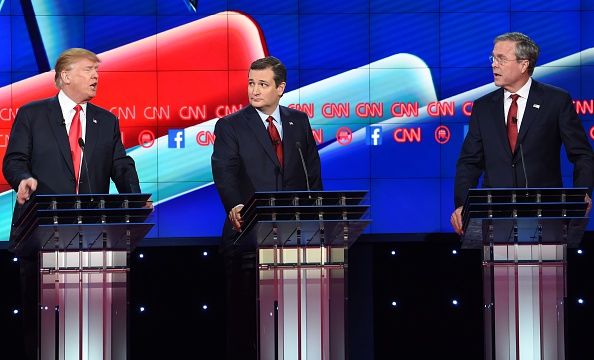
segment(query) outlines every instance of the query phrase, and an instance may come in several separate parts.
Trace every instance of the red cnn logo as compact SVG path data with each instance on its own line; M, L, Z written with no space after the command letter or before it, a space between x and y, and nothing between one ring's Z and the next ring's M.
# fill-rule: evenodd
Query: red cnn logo
M199 131L196 136L196 140L199 146L207 146L213 144L215 140L215 136L212 132L208 131Z
M415 128L398 128L394 130L393 136L394 140L398 143L406 143L421 142L421 127Z

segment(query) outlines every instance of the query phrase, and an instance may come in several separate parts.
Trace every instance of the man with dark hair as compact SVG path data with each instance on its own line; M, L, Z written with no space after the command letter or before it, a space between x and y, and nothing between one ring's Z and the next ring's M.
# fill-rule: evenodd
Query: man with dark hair
M98 68L100 61L97 55L85 49L74 48L62 52L56 63L55 83L60 92L55 97L26 104L20 108L14 121L3 163L3 173L8 182L17 193L17 201L13 215L13 223L17 220L32 194L108 193L110 177L120 193L140 193L140 188L134 161L126 153L121 138L118 119L108 111L88 102L96 95L99 75ZM38 311L38 281L39 275L37 254L20 257L22 296L26 349L30 359L37 359ZM85 142L84 161L88 163L88 174L82 170L83 154L79 145L79 138ZM14 240L11 232L9 250L14 248Z
M455 183L455 210L451 216L451 224L458 234L462 233L462 208L469 189L477 186L479 178L483 175L483 187L562 187L560 148L564 145L568 158L574 164L573 183L575 187L588 187L591 191L594 184L594 163L592 150L581 122L577 115L570 95L564 90L531 79L539 53L539 48L528 36L513 31L496 37L490 58L495 82L499 89L480 98L474 102L468 133L465 139L457 165ZM588 211L591 207L591 198L586 196Z
M284 92L286 83L286 69L278 59L270 56L253 62L250 68L248 79L248 96L250 105L233 114L220 119L215 126L215 142L211 161L214 181L225 209L228 215L223 230L222 241L227 277L227 359L256 359L256 322L256 296L257 274L255 249L241 249L233 244L233 240L242 229L241 209L256 191L306 190L307 183L299 152L299 147L303 154L312 190L322 190L320 160L307 115L302 112L279 105L280 99Z

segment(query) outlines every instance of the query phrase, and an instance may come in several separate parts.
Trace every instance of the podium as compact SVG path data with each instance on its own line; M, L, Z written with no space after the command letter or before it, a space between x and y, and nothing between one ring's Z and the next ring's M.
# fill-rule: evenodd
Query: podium
M112 194L82 195L37 195L28 202L13 227L14 251L19 256L39 255L39 332L38 355L41 360L52 359L66 360L73 359L127 359L127 276L130 252L154 225L144 222L152 210L144 207L151 194Z
M485 359L497 360L520 359L565 360L565 336L566 260L567 248L578 246L588 221L585 213L587 206L585 199L588 189L584 188L525 188L487 189L470 189L462 213L464 233L462 237L462 248L482 249L483 265L484 319L485 329Z
M367 193L363 191L331 191L291 192L278 192L256 193L243 209L244 230L236 240L239 245L257 249L258 267L258 360L346 359L347 343L346 321L348 249L371 221L363 218L370 206L362 204Z

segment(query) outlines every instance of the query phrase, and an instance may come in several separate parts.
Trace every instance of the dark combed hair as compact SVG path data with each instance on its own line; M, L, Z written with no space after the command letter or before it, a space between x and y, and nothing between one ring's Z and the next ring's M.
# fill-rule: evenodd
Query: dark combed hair
M273 71L275 84L278 87L281 83L286 82L286 75L287 73L286 68L282 62L278 58L271 56L266 57L253 61L250 67L250 70L264 70L269 68Z

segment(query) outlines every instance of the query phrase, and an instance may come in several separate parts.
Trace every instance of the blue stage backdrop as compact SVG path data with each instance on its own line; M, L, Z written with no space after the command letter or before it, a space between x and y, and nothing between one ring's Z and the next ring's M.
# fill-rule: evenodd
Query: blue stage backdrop
M152 193L157 207L151 219L157 224L149 237L183 238L219 236L225 215L212 182L210 164L215 120L247 104L247 70L252 60L269 54L280 58L288 67L288 87L281 103L308 112L322 159L325 189L369 189L372 223L367 231L374 234L450 232L449 217L453 208L453 180L456 160L465 134L473 100L494 89L489 58L494 36L509 31L521 31L533 37L543 50L534 78L569 90L591 141L594 134L594 0L511 1L419 0L298 0L277 1L217 0L90 1L86 0L0 0L0 154L3 158L17 108L30 100L56 95L51 69L60 51L70 47L85 47L99 54L102 60L97 104L109 109L120 118L124 144L136 161L144 192ZM7 241L15 194L2 177L0 181L0 240ZM565 158L563 168L566 185L571 185L572 166Z

